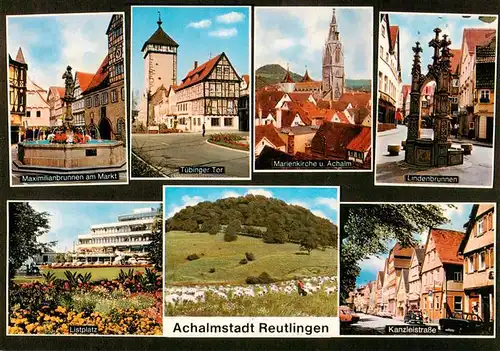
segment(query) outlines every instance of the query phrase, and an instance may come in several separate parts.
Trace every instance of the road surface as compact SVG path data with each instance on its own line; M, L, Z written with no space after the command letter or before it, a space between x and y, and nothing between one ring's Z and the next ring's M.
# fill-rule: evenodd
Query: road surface
M493 148L484 146L474 145L471 155L464 155L464 163L461 165L446 167L427 169L424 170L412 168L404 164L404 150L401 151L398 156L389 156L387 150L387 146L391 144L401 145L401 141L406 139L407 131L407 126L398 125L397 130L383 133L383 135L377 134L376 145L376 181L378 184L405 183L404 176L408 174L415 175L459 176L459 185L474 186L492 186L492 178ZM432 138L434 132L430 129L422 129L422 137ZM458 184L445 184L439 183L439 185L456 187ZM458 143L453 143L451 147L460 147ZM416 185L419 183L410 183Z
M167 177L197 177L200 175L192 174L179 174L179 167L184 166L221 166L225 167L225 174L217 175L211 175L218 177L240 177L245 178L250 176L250 153L245 151L235 150L207 143L208 135L202 136L198 133L172 133L170 134L132 134L132 151L148 163L158 169ZM211 176L204 173L203 177Z

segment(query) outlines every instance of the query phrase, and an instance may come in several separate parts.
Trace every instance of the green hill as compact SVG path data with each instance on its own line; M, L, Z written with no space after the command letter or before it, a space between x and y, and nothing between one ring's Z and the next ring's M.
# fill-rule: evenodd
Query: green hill
M255 75L255 81L256 91L263 87L281 82L286 73L286 69L278 64L269 64L261 67L256 70ZM358 91L371 91L371 79L346 79L345 83L346 89ZM291 71L291 75L294 81L299 81L304 77L300 75ZM314 79L320 79L320 77L311 77Z
M328 220L315 215L309 210L303 207L288 204L282 200L256 195L243 196L220 199L213 202L207 201L199 203L197 205L184 208L166 221L166 231L177 230L192 232L210 232L210 229L223 225L227 225L231 222L238 221L243 227L240 232L244 231L249 235L257 237L268 243L283 243L287 242L298 243L310 249L332 247L337 247L338 230L337 226ZM255 228L256 227L266 227L266 232Z
M272 277L279 280L286 280L309 276L326 275L330 276L337 275L337 250L330 248L323 250L314 250L308 255L298 251L298 246L292 243L278 244L267 244L256 238L241 236L234 242L225 242L222 233L211 235L207 233L192 233L181 231L171 231L166 234L166 284L228 283L243 284L248 276L257 276L263 272L267 272ZM252 252L255 257L255 261L250 261L246 264L239 264L240 260L245 257L245 252ZM196 253L201 258L191 261L187 260L186 256ZM212 273L208 273L212 268L216 270Z

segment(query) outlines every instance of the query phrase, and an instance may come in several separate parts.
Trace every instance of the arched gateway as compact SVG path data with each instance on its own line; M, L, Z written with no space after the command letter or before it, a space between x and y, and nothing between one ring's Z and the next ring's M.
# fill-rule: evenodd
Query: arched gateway
M450 103L449 99L451 84L450 58L454 55L450 52L449 46L451 42L445 34L440 40L439 35L442 29L434 28L435 36L429 43L429 47L434 47L433 63L428 66L428 72L425 76L421 73L420 56L422 49L418 41L413 49L414 55L412 70L412 78L410 106L410 113L408 117L408 126L405 153L405 161L409 164L424 167L439 167L463 164L463 150L452 148L449 138L451 117L450 112ZM420 103L421 89L431 81L436 81L434 97L434 113L433 126L434 134L433 138L421 138L420 133L421 124Z

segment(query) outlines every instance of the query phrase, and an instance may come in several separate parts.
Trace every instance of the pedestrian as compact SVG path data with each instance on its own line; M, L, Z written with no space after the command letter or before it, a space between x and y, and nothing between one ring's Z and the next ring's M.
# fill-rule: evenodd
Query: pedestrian
M204 138L205 134L205 123L203 123L202 128L202 135Z
M297 281L297 286L298 292L300 296L306 296L307 294L307 293L304 289L304 283L300 280Z

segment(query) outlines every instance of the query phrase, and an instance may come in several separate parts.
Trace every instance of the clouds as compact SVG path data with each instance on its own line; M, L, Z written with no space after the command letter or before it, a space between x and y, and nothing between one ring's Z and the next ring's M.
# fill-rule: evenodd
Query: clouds
M245 15L243 13L239 12L234 12L234 11L226 14L217 16L216 18L217 22L223 23L226 24L230 24L240 22L244 20L245 19Z
M169 212L166 214L165 219L171 218L172 217L178 212L185 208L190 206L194 206L201 202L206 200L203 197L199 196L194 196L184 195L181 200L182 200L181 204L171 206ZM170 201L168 198L166 201Z
M209 32L209 36L221 38L230 38L236 36L238 32L236 28L222 28L220 29L219 29Z
M322 59L325 42L328 37L333 11L332 7L286 7L281 8L262 8L256 9L255 22L255 67L260 67L265 64L278 63L285 67L289 62L291 70L300 73L304 72L306 66L313 79L320 79L322 75ZM341 41L344 47L346 77L350 79L364 78L371 79L371 70L373 39L373 12L371 8L336 8L336 17Z
M210 27L212 23L211 20L207 19L206 19L195 22L191 22L186 26L189 28L195 28L199 29L202 28L206 28Z
M433 49L428 46L429 41L435 36L433 29L439 27L442 31L439 36L447 35L451 41L450 49L459 49L462 44L463 30L466 28L497 28L498 23L498 19L491 23L486 23L482 21L476 16L469 16L467 19L460 15L411 14L395 13L389 13L390 26L398 25L400 32L400 59L402 70L402 77L405 84L411 83L411 69L413 58L413 53L412 48L417 40L421 43L423 51L421 54L422 60L423 74L427 71L425 68L428 64L432 63Z
M245 14L238 12L233 11L228 13L216 16L215 21L223 25L236 23L241 22L245 19ZM237 36L238 32L237 27L219 27L219 28L209 31L208 34L211 37L225 39L231 38ZM186 26L189 28L202 29L206 29L211 27L212 23L211 19L205 19L195 22L191 22Z
M68 64L72 67L74 72L79 71L91 73L95 72L106 55L108 48L106 32L112 14L88 14L82 15L32 16L13 16L8 18L8 53L15 58L18 48L22 48L28 67L28 76L47 91L50 86L60 86L64 84L61 77Z
M273 197L273 193L270 191L265 189L261 189L255 188L257 189L249 189L247 193L247 194L254 195L259 195L264 196L269 198Z

